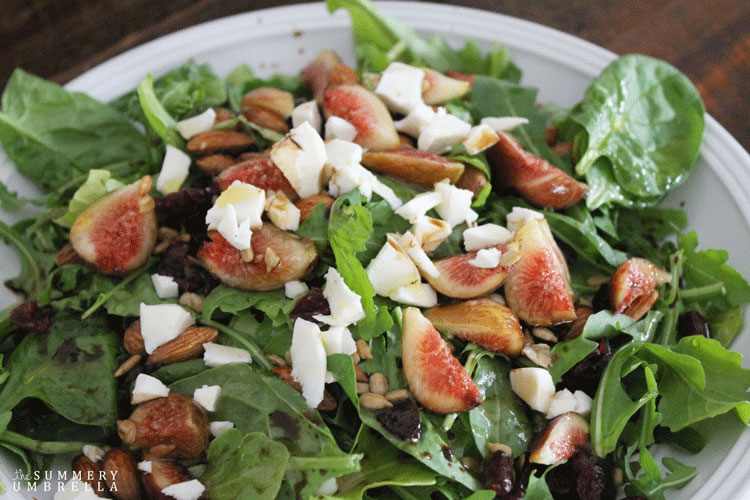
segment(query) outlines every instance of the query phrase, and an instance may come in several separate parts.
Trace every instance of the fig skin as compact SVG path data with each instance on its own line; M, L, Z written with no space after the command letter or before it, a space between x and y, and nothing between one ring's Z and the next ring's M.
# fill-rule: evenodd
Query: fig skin
M486 151L487 158L493 170L493 178L499 179L504 185L515 188L526 200L538 207L557 209L570 207L584 198L588 190L588 186L576 180L561 170L542 158L525 151L513 137L506 133L498 133L499 141Z
M298 195L283 173L271 159L270 155L262 155L235 164L222 171L216 178L215 182L221 191L225 190L236 180L251 184L261 189L273 191L283 191L288 198L293 201L297 199Z
M572 289L566 262L550 231L546 219L532 219L523 224L516 232L516 241L519 245L520 258L510 269L504 290L508 306L517 314L520 319L533 326L549 326L576 320Z
M123 275L137 268L146 262L155 244L157 236L157 222L155 212L155 201L148 195L152 182L150 176L145 176L138 181L108 194L90 206L79 215L70 230L70 241L77 254L101 273Z
M549 422L537 438L531 450L529 457L529 462L538 464L549 465L558 464L573 457L581 449L589 446L589 425L585 418L573 411L559 416Z
M342 62L338 55L332 50L324 50L319 52L313 60L304 68L300 71L300 75L306 86L310 88L316 100L322 99L324 92L328 88L330 80L330 75L334 68Z
M611 277L609 288L611 305L614 312L618 314L625 314L637 320L646 314L658 298L656 287L669 281L672 276L666 271L661 269L646 259L640 258L630 258L621 264Z
M425 73L424 80L427 84L426 90L423 90L423 99L426 105L440 105L452 99L463 96L469 89L471 85L468 81L452 78L430 68L422 68Z
M327 89L323 96L323 105L325 117L337 116L351 123L357 131L354 141L370 151L382 151L396 149L399 145L399 138L392 118L385 105L376 95L360 85L341 85Z
M417 308L409 307L404 311L402 333L402 356L404 373L412 394L421 405L434 412L443 414L466 411L478 406L482 401L481 392L460 363L452 354L446 343L431 323Z
M317 258L317 252L312 240L279 229L269 222L264 222L262 227L253 231L251 242L254 258L249 262L244 261L239 250L230 245L225 238L216 232L209 232L209 240L203 244L197 255L209 272L227 286L250 291L266 291L282 288L286 282L303 278L313 267ZM278 264L268 271L265 259L266 249L271 249L281 258Z
M488 269L473 266L468 262L476 257L477 251L466 253L438 260L433 262L440 272L439 276L434 277L424 273L423 277L439 292L449 297L463 299L469 299L479 297L490 293L502 285L508 275L508 261L502 257L499 267ZM510 257L512 251L505 244L495 247Z
M393 150L377 152L365 152L362 157L362 164L370 169L380 173L392 175L410 182L416 183L431 188L436 183L448 178L451 184L456 183L464 172L464 164L454 161L447 158L408 146L402 146Z
M452 335L490 350L511 356L519 355L523 347L523 333L519 320L511 309L487 298L481 298L472 300L439 305L425 311L424 315L437 329L445 334Z

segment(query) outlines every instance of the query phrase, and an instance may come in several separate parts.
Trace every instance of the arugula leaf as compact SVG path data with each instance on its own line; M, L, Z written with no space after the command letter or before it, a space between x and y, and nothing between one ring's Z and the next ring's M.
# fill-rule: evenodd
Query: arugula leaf
M396 447L383 443L379 435L368 427L363 427L358 435L356 451L364 456L361 462L361 470L350 475L341 477L338 481L340 485L339 491L332 497L336 499L361 500L367 490L377 487L395 485L400 486L431 485L436 483L435 477L436 473L400 451Z
M41 263L39 262L37 253L28 242L23 239L15 230L0 221L0 238L16 249L21 261L21 273L13 280L13 284L6 283L11 289L22 289L26 291L32 296L44 288L45 270Z
M94 168L101 168L114 163L147 160L147 144L145 139L125 117L109 106L81 93L67 91L57 85L17 69L13 73L4 90L0 115L0 142L9 158L14 162L18 170L44 190L49 191L65 184L73 178Z
M545 478L547 473L552 467L546 469L544 473L541 476L537 476L532 472L529 477L529 481L524 498L524 500L554 500L554 498L550 492Z
M117 417L116 396L116 386L113 374L116 367L115 358L119 343L117 336L108 329L103 319L92 319L84 321L72 316L57 316L47 334L28 335L11 354L6 368L11 373L0 393L0 413L10 410L25 398L34 397L42 400L58 413L69 420L80 424L106 426L113 425ZM94 392L98 397L92 398Z
M344 354L332 354L327 357L327 368L334 376L336 381L343 388L344 392L354 405L357 410L359 410L359 400L356 388L357 383L353 360L351 356Z
M179 149L185 149L185 144L181 135L176 129L177 122L164 107L154 91L153 77L149 74L139 85L137 89L137 93L142 110L147 122L164 142Z
M498 78L504 78L516 81L520 80L520 70L511 62L509 51L496 43L487 55L483 55L475 41L468 41L462 50L455 50L439 37L434 37L428 42L421 38L414 29L402 22L384 14L369 0L326 0L329 13L344 7L349 13L351 18L353 35L360 72L369 71L380 72L392 61L397 60L416 65L425 65L438 71L451 70L475 74L486 74Z
M400 366L401 348L402 312L401 307L395 307L392 311L393 325L382 335L374 338L370 340L371 351L373 355L373 359L362 361L359 366L362 370L369 374L378 372L384 374L389 382L389 386L392 390L396 389L407 388L407 384L404 373Z
M653 204L685 179L697 157L705 124L705 107L697 90L685 76L666 62L641 55L626 55L615 60L591 83L581 103L570 116L587 130L588 145L585 153L576 166L577 175L585 175L591 186L595 181L618 188L621 198L608 200L587 197L587 206L591 209L614 202L626 205L637 203ZM609 161L607 173L611 178L602 179L602 171L596 172L596 179L590 179L591 168L603 157Z
M546 116L537 109L536 104L538 89L500 80L493 78L480 76L474 80L469 98L477 123L483 117L510 116L524 117L530 120L528 124L518 126L512 132L526 150L545 159L557 167L569 172L570 168L549 147L546 142L545 133L547 122Z
M295 304L294 300L286 298L283 291L254 292L237 290L223 285L219 285L211 291L204 300L202 312L203 319L211 319L216 310L235 315L249 309L254 309L263 313L271 319L273 327L277 327L286 323L288 316Z
M497 357L493 358L484 356L476 362L473 378L485 398L483 403L469 412L469 419L476 446L483 457L487 454L487 443L494 442L504 443L512 448L514 457L519 456L527 450L532 434L531 423L522 405L511 389L508 375L511 369L510 363Z
M230 429L212 441L207 454L207 470L201 477L201 482L206 485L209 495L216 500L227 500L239 498L251 498L259 500L271 500L275 499L287 470L290 454L285 446L260 432L254 432L243 435L236 429Z
M319 254L321 254L329 247L328 234L328 209L326 203L322 202L315 206L305 221L300 224L297 233L301 236L309 238L314 243Z
M70 228L81 213L88 207L107 194L123 186L124 184L113 178L108 170L93 169L88 172L88 179L77 189L68 203L68 211L61 217L55 219L55 222L65 227Z
M375 291L357 254L367 249L366 244L374 234L373 219L370 211L361 204L361 197L357 189L338 198L332 206L329 220L328 233L329 240L334 254L337 269L348 286L361 297L361 301L366 317L357 324L357 332L361 338L367 340L378 335L392 326L392 320L387 308L376 306L374 302Z
M330 431L323 423L318 413L308 407L300 394L276 376L263 374L251 365L243 364L230 364L206 370L197 375L180 380L168 386L174 392L189 395L204 385L220 385L222 390L212 419L232 421L238 431L244 434L260 432L272 439L279 439L290 452L289 467L285 476L285 482L292 491L299 491L300 498L307 498L315 492L325 480L358 471L361 455L345 453L339 449Z

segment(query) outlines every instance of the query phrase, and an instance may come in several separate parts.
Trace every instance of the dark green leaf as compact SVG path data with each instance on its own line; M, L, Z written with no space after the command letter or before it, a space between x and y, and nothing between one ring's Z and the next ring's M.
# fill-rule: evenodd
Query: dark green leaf
M205 298L202 311L203 318L211 319L217 309L225 313L236 314L251 309L259 311L263 313L272 320L274 326L279 326L286 323L289 314L294 306L295 301L286 297L283 291L253 292L240 291L221 285L212 290L210 294Z

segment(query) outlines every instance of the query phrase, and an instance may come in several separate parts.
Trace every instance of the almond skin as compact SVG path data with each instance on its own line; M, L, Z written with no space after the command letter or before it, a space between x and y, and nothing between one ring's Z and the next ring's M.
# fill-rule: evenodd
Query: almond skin
M73 458L71 467L73 472L77 474L80 474L81 480L89 484L96 494L101 497L109 497L109 489L102 478L100 465L92 461L85 455L81 454Z
M196 160L196 163L203 172L213 175L222 171L239 162L237 160L230 156L222 154L210 154L210 155L202 157Z
M172 340L156 348L147 360L147 364L167 364L196 358L204 352L203 343L212 342L216 339L218 332L215 328L200 326L189 327Z
M141 490L135 460L131 454L120 449L113 448L104 455L101 468L105 475L105 481L110 490L110 494L118 500L139 500L141 497Z
M294 96L289 92L272 87L261 87L252 90L245 94L242 99L243 106L258 106L274 112L279 115L284 119L288 118L291 115L294 108Z
M144 340L141 333L139 318L129 325L124 333L123 340L123 345L125 349L129 354L134 355L138 354L144 356L147 354L145 348Z
M245 151L254 145L253 139L248 135L232 130L224 130L216 131L212 130L197 134L188 141L187 146L188 151L195 154L202 155L206 155L216 153L239 153Z
M204 410L189 398L180 394L171 394L168 396L148 401L137 406L128 419L123 421L118 421L118 433L123 442L135 449L146 449L157 458L169 457L174 458L196 458L208 447L209 435L208 419Z
M260 127L270 129L281 134L285 134L290 130L285 120L282 116L275 112L263 107L255 105L244 105L242 111L244 117L249 121L259 126Z
M300 223L305 221L309 216L317 205L324 202L329 210L335 200L331 197L324 194L316 194L301 199L296 202L295 205L300 211Z
M472 199L476 199L477 196L488 182L486 176L479 169L472 167L466 167L463 173L456 183L456 187L474 192L473 193Z

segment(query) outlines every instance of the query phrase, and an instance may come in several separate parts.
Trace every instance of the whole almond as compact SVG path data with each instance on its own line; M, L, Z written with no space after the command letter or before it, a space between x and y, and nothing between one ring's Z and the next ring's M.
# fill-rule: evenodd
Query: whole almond
M249 149L254 143L253 139L248 135L232 130L213 130L200 133L190 139L187 144L187 149L192 153L200 155L206 155L220 152L225 153L238 153Z
M269 129L277 132L281 134L285 134L290 130L285 120L282 116L275 112L260 106L250 104L252 105L244 105L242 111L243 116L250 122L255 124L260 127Z
M147 364L167 364L196 358L204 352L203 344L214 341L218 335L218 331L214 328L201 326L193 326L189 327L172 340L156 348L147 360Z
M71 243L68 243L61 249L56 256L56 264L61 267L67 265L82 264L85 262L78 254Z
M140 320L136 320L130 324L124 333L123 340L123 346L128 353L132 355L139 354L145 357L146 353L145 346L140 327Z
M104 474L105 481L110 490L111 495L118 500L139 500L141 497L141 490L137 471L136 462L131 454L121 449L113 448L104 455L101 469Z
M80 475L81 480L89 484L95 493L101 497L109 497L109 490L102 478L100 465L92 461L87 457L82 454L75 457L72 461L71 467L73 472Z

